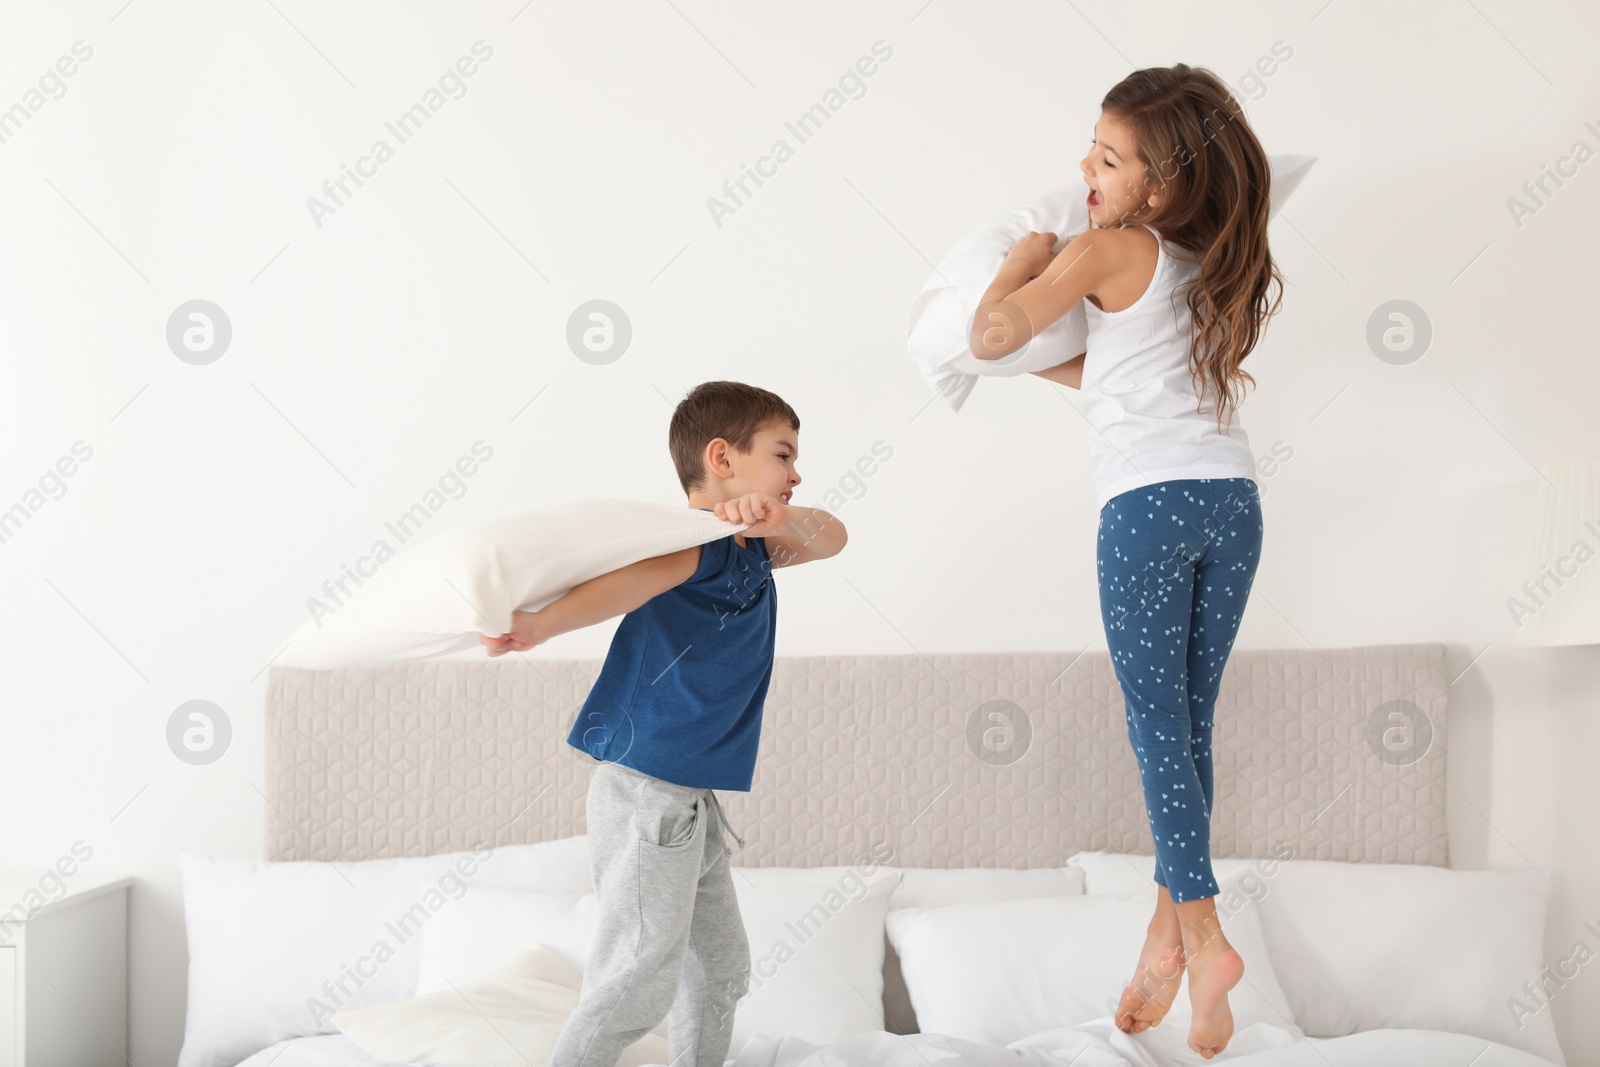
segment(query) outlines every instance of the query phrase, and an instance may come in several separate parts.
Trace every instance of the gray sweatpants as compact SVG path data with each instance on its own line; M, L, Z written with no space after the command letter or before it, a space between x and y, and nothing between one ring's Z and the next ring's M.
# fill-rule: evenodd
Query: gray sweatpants
M583 979L579 1004L564 1027L552 1053L550 1067L614 1067L622 1052L667 1018L670 1067L723 1067L730 1047L735 1004L747 992L751 954L738 906L722 829L733 832L713 791L677 785L611 762L602 762L595 770L586 799L587 829L599 909L598 927Z

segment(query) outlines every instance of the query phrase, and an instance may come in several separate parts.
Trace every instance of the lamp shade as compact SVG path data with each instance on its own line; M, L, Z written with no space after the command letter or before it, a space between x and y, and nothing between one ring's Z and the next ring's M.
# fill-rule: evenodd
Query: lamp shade
M1516 646L1600 644L1600 456L1575 456L1559 460L1540 484L1530 563L1530 575L1518 594L1508 599Z

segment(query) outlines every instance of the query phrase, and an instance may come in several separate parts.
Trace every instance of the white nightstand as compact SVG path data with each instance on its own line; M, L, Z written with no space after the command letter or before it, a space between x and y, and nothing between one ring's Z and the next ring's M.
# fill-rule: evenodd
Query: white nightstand
M127 1060L127 898L132 878L79 874L63 879L67 892L49 900L49 878L42 890L39 875L0 875L0 910L0 933L0 1067L125 1067Z

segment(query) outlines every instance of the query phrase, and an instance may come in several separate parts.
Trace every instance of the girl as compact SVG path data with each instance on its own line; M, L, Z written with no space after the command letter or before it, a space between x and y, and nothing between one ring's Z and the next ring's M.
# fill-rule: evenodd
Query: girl
M1118 1028L1134 1034L1158 1023L1170 1008L1186 967L1193 1010L1188 1046L1208 1060L1224 1049L1234 1030L1226 994L1243 977L1243 963L1220 930L1209 850L1212 799L1212 709L1259 561L1263 528L1251 446L1234 413L1250 375L1239 367L1282 300L1282 282L1268 249L1269 167L1266 155L1225 84L1205 69L1179 65L1134 71L1105 96L1089 152L1082 161L1091 227L1052 257L1056 234L1029 233L1011 250L975 315L970 344L977 358L1000 359L1019 351L1038 332L1087 298L1087 351L1064 365L1033 373L1081 390L1099 513L1097 561L1101 614L1141 777L1156 856L1157 905L1140 959L1115 1013Z

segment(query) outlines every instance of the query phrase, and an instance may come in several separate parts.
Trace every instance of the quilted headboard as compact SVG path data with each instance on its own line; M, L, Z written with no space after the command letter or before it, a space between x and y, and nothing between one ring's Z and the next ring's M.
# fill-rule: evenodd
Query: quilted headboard
M894 866L1053 867L1081 849L1153 852L1119 690L1106 651L782 657L775 663L752 792L722 794L730 821L749 842L735 863L762 866L847 866L887 842ZM564 742L601 661L504 658L329 671L273 668L266 707L267 854L272 859L356 860L544 840L584 833L584 800L594 760ZM1287 843L1298 858L1447 865L1445 735L1447 691L1443 645L1417 644L1322 650L1234 650L1224 675L1215 722L1214 856L1274 856Z

